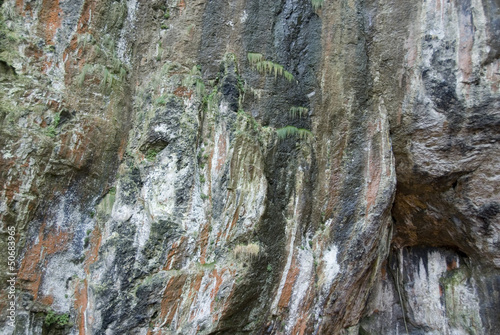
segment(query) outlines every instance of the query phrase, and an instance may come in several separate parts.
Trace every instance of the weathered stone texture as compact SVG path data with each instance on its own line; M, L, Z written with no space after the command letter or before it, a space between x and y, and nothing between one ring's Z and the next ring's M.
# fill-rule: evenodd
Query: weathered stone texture
M500 5L497 0L426 1L346 0L302 1L136 0L106 1L8 0L1 2L0 33L0 217L2 221L0 250L7 250L7 227L16 226L18 262L17 322L14 328L7 324L6 262L0 264L0 327L5 334L453 334L495 334L500 327L500 160ZM50 323L47 315L55 314L60 322ZM249 53L263 55L258 65Z

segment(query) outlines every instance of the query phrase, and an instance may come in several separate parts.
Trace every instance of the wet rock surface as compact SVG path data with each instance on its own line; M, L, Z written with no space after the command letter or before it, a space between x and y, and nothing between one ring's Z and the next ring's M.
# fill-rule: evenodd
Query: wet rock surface
M7 261L0 264L0 329L6 334L495 334L499 327L500 257L500 167L499 4L494 0L403 2L365 1L181 1L18 1L1 2L0 33L0 216L2 221L0 250L7 250L8 227L16 227L16 322L8 324Z

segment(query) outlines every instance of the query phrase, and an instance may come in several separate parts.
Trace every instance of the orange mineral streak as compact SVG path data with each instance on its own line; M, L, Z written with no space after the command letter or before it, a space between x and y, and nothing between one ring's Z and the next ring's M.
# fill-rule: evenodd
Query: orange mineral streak
M100 248L102 241L102 235L99 227L97 225L91 235L90 242L91 247L90 248L86 253L85 258L84 269L86 274L90 274L89 269L90 266L97 261L98 257L99 248Z
M183 0L181 0L179 3L178 7L181 13L182 13L182 12L186 7L186 2Z
M66 250L71 238L70 233L60 230L57 228L46 228L45 222L40 228L37 242L27 250L20 267L18 276L22 287L33 295L36 301L38 298L39 290L42 278L43 269L47 264L48 260L48 256Z
M200 264L203 264L202 265L206 263L206 256L208 248L209 235L210 231L209 230L211 225L208 221L203 228L200 237L199 241L198 241L201 252L200 257Z
M23 12L24 10L24 1L22 0L16 0L16 5L15 5L19 12L19 13L24 14Z
M386 260L382 263L381 270L381 274L382 280L386 281L387 279L387 260Z
M1 311L5 311L7 309L9 302L8 298L8 294L6 290L2 291L0 291L0 309Z
M216 268L211 272L210 277L214 279L215 279L215 286L211 292L210 294L211 300L212 298L211 305L211 312L215 311L214 310L214 304L216 299L215 298L223 282L223 280L222 276L227 269L223 269L219 272Z
M19 193L21 182L19 179L15 179L8 183L5 187L5 196L7 199L7 204L11 203L15 195ZM0 164L1 168L2 164ZM3 171L7 171L9 170L5 170Z
M293 291L293 287L296 279L299 272L299 268L297 267L295 254L294 254L290 268L287 274L287 277L281 295L278 305L279 308L284 308L288 307Z
M25 54L27 57L35 59L35 61L37 61L44 55L42 49L41 49L37 46L33 44L29 44L25 51Z
M38 31L41 36L45 41L48 45L54 45L54 39L57 29L61 27L62 19L62 11L59 6L59 0L43 0L42 5L40 11L38 15Z
M450 260L452 261L447 262L447 271L450 271L454 269L458 268L457 263L455 259Z
M52 61L43 61L42 66L42 73L47 73L48 70L52 67L53 63Z
M46 296L40 296L38 300L38 302L44 305L45 305L49 306L53 304L54 300L54 297L52 295L48 295Z
M471 77L472 71L472 50L474 42L474 35L472 25L472 17L465 17L461 15L459 19L459 23L461 21L459 32L460 36L459 40L458 59L458 66L462 74L464 81L469 81Z
M86 0L83 6L81 15L77 25L77 34L83 34L88 32L89 30L90 23L91 17L91 13L96 13L95 6L96 8L96 1L94 0Z
M202 280L204 276L204 272L198 272L195 276L193 280L192 278L190 290L188 296L189 299L193 299L196 298L198 292L199 292L201 285Z
M332 167L331 175L329 176L327 204L325 215L325 217L329 217L333 214L334 208L339 202L340 190L345 179L343 174L340 168L337 167L342 166L342 160L343 154L347 141L346 135L348 132L348 126L344 125L341 132L342 136L337 143L340 143L338 149L336 149L331 160L330 166Z
M162 299L161 306L161 310L160 319L162 323L167 324L171 323L176 312L182 300L180 299L182 295L183 289L187 279L187 274L181 274L181 275L170 278L165 288Z
M307 295L305 297L303 302L301 302L301 308L299 312L299 317L295 320L293 320L294 324L294 327L291 334L298 335L310 334L311 330L306 328L310 320L310 316L309 311L311 310L314 299L314 295L310 294L312 286L314 288L314 279L315 278L311 277L310 284Z
M301 314L301 315L296 322L294 327L292 331L292 334L297 335L304 335L307 327L308 315L306 314Z
M68 46L65 50L63 55L65 70L65 81L66 85L70 85L74 76L78 74L75 70L81 70L85 62L85 57L82 57L83 51L84 50L78 49L78 35L82 35L86 33L91 33L90 27L91 13L96 13L96 0L86 0L83 5L80 17L77 26L76 34L74 34Z
M240 205L236 209L235 214L234 212L233 218L230 225L229 229L227 229L226 234L226 239L228 239L229 234L233 232L237 222L239 218Z
M88 284L87 279L84 279L83 283L80 282L75 288L75 296L74 305L77 312L77 317L79 330L79 334L82 335L87 334L85 331L85 314L88 304ZM87 275L91 274L90 273L89 269L91 265L97 261L98 257L98 252L101 245L102 239L102 235L100 230L98 226L96 226L90 237L90 243L91 247L87 251L85 255L84 270Z
M127 144L127 140L124 136L120 142L120 145L118 151L118 156L120 161L122 161L125 153L126 151Z
M183 250L184 251L185 242L187 242L187 237L183 235L179 241L180 242L174 242L168 255L166 264L164 268L167 271L171 269L181 265L182 259L183 258L178 256L182 256L182 254Z
M99 131L94 127L87 125L83 127L83 132L69 132L61 134L61 145L59 151L59 156L69 161L74 168L80 169L84 166L89 155L91 150L89 150L92 139L98 137L96 132Z
M191 281L191 285L188 297L191 301L191 305L193 305L196 303L196 299L200 290L202 281L204 276L204 272L198 272L195 276L195 278ZM192 309L189 318L189 322L193 321L196 316L197 311L196 309Z
M88 302L88 284L86 278L84 281L79 283L75 288L75 298L74 302L75 306L75 310L77 311L77 316L79 332L80 335L86 335L85 328L85 313Z
M174 90L173 94L177 96L182 98L186 98L190 99L192 95L193 91L189 90L184 86L180 86Z
M217 149L218 147L218 157L216 166L215 171L220 171L226 161L226 154L227 148L226 137L221 134L219 137L218 142Z

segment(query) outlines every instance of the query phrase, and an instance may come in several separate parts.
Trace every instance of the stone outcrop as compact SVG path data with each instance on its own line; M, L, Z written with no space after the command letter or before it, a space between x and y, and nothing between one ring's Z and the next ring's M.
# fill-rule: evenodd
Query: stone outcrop
M500 177L498 172L500 152L500 5L497 0L429 1L309 1L103 0L4 0L0 20L0 216L2 221L0 249L7 250L9 226L16 229L16 322L8 323L8 268L6 251L0 266L0 327L5 334L484 334L495 334L500 325Z

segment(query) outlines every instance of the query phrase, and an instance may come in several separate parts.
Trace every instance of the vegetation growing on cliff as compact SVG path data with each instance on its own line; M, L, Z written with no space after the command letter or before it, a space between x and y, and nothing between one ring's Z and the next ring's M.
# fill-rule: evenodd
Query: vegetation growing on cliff
M298 117L300 118L304 116L309 112L308 108L297 106L292 106L290 109L289 113L292 118L296 118Z
M297 136L302 139L307 139L311 137L312 137L312 132L309 130L288 125L288 126L283 127L276 130L279 139L283 140L283 139L294 136Z
M294 80L294 76L288 71L284 70L283 66L277 63L263 59L263 55L259 53L248 53L247 56L249 62L251 66L255 68L259 73L264 74L274 74L275 78L279 75L285 77L289 81Z
M47 326L56 325L60 326L64 326L69 324L69 315L67 314L56 314L53 310L49 311L45 318L45 323Z
M311 4L312 4L314 10L316 10L322 7L324 2L324 0L311 0Z

